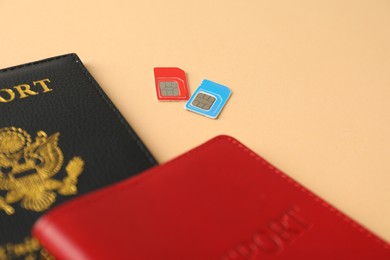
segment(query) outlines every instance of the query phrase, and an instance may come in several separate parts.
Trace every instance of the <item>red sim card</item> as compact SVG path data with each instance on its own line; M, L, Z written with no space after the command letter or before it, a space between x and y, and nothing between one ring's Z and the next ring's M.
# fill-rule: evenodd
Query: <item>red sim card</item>
M155 81L157 96L158 100L163 101L172 101L189 100L189 94L185 72L179 68L173 67L168 68L164 68L158 67L160 68L154 68Z

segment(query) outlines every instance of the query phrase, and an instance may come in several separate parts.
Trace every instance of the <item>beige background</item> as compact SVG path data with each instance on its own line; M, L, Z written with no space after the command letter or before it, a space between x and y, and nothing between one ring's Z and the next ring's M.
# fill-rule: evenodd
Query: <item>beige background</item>
M0 67L7 67L70 52L77 53L119 109L133 126L159 161L164 162L218 134L229 134L237 138L293 177L390 242L390 2L386 0L316 1L262 0L196 0L106 1L0 0ZM187 72L191 92L206 78L227 85L233 90L233 95L218 120L212 120L183 110L184 103L157 103L154 85L153 70L154 66L179 66Z

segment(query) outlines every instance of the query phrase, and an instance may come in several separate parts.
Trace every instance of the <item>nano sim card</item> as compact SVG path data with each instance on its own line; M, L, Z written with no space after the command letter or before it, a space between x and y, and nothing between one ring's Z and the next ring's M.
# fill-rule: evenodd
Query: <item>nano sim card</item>
M186 109L213 119L217 118L220 113L222 109L225 105L231 94L231 90L227 87L211 81L205 79L198 88L188 101L185 106Z
M163 68L154 68L155 81L157 96L158 100L163 101L172 101L189 100L189 93L187 84L186 75L184 71L178 68Z

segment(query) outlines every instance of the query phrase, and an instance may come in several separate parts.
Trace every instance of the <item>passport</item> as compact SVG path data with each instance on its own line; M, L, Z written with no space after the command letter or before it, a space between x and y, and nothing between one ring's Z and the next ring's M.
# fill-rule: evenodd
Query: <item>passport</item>
M0 259L39 259L47 256L47 252L41 250L38 241L31 237L31 229L34 222L46 211L72 198L116 182L143 171L152 166L156 165L156 161L137 135L93 78L76 54L69 54L0 70Z
M135 177L97 191L64 204L46 213L34 226L33 233L46 249L58 259L88 259L187 260L235 260L280 259L298 260L305 259L390 259L390 249L389 244L292 179L235 139L228 136L219 136L165 164L155 167Z

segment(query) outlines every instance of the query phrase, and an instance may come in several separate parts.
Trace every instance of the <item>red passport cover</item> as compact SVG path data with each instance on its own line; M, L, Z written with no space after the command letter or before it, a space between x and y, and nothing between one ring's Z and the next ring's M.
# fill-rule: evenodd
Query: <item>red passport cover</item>
M390 259L390 249L388 244L287 176L233 138L226 136L219 136L173 160L163 165L153 168L138 176L59 206L45 215L35 224L33 232L35 236L47 250L59 259L129 259L146 260L154 259L181 260L194 259L198 260L293 259Z

